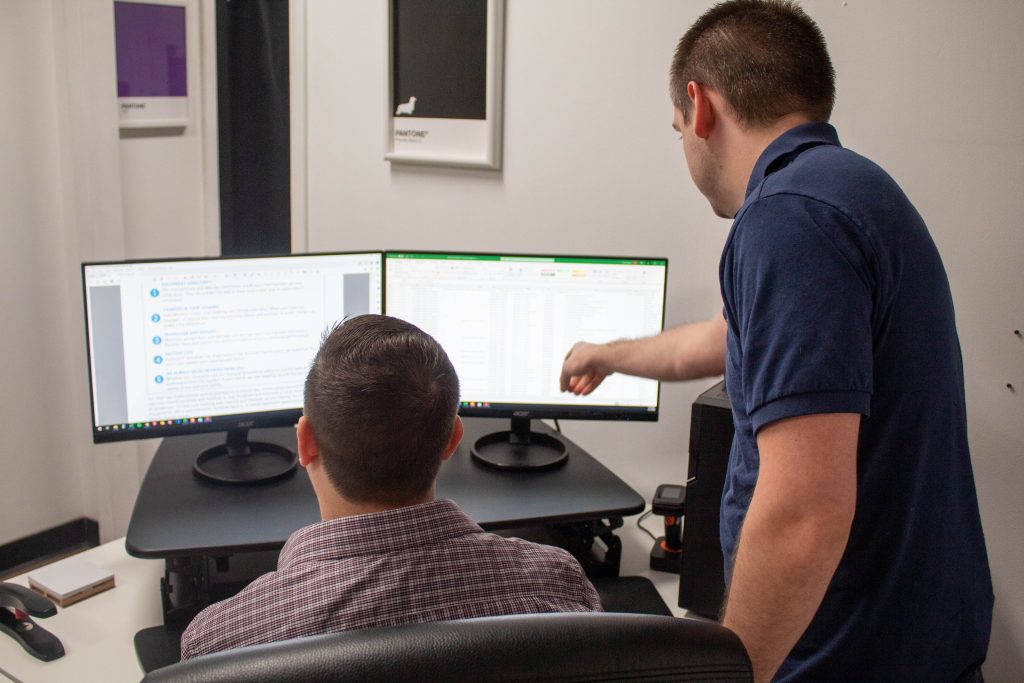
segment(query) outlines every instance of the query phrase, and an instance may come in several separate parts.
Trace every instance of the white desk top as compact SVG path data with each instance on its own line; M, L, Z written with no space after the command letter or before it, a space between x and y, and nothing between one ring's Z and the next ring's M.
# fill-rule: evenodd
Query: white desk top
M159 582L163 574L164 561L139 559L127 555L122 538L83 552L79 557L114 573L116 587L64 608L58 607L57 615L44 619L33 618L38 624L58 637L64 645L66 656L50 662L43 662L31 656L16 642L5 635L0 635L0 682L6 683L6 677L26 683L53 681L138 681L144 676L135 654L133 639L136 631L162 623L162 615ZM27 576L21 575L8 581L27 586Z
M65 608L58 608L58 615L45 619L36 619L37 623L58 637L65 646L66 656L51 662L43 662L31 656L9 637L0 635L0 683L6 683L5 677L24 683L55 681L139 681L144 675L135 654L133 639L136 631L162 623L159 583L164 567L163 561L137 559L126 554L123 538L83 552L79 557L115 573L116 587ZM636 526L636 516L626 519L623 527L616 531L623 545L620 575L648 577L654 584L675 616L684 616L686 612L677 606L678 576L649 570L648 555L653 541ZM656 533L660 518L650 517L644 525ZM27 586L27 578L22 575L9 580Z

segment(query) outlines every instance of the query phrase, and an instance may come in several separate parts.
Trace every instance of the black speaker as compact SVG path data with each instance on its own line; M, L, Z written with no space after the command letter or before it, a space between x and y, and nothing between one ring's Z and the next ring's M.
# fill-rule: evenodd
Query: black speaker
M731 407L723 381L702 393L692 405L685 512L683 523L680 574L679 606L702 616L718 619L725 593L723 560L719 531L720 505L734 429Z

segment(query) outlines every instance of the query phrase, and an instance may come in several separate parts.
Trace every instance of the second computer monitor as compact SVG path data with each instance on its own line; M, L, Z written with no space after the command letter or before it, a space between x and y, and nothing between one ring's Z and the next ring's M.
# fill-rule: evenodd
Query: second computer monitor
M663 327L667 258L651 258L391 251L385 253L385 313L409 321L435 337L448 353L461 380L461 415L512 418L511 431L488 436L473 446L473 455L483 463L512 470L557 465L565 459L565 446L529 432L530 418L657 420L660 388L656 381L614 374L588 397L559 391L559 375L565 355L576 341L602 342L657 334Z

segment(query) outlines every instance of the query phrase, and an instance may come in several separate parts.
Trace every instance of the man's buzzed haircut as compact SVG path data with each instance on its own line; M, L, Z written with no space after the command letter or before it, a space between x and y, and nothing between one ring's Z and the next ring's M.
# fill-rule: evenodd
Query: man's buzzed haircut
M346 320L328 333L314 359L305 384L304 413L310 425L328 477L339 493L351 502L402 505L418 499L430 491L441 463L441 455L453 432L459 397L459 381L447 354L433 338L409 322L385 316L367 314Z
M733 0L715 5L699 18L678 43L670 72L670 92L674 105L683 112L684 121L689 122L691 104L687 95L687 84L692 81L715 90L723 96L741 122L748 126L768 126L786 114L801 113L816 121L827 122L830 118L835 98L835 75L822 32L800 6L790 0Z

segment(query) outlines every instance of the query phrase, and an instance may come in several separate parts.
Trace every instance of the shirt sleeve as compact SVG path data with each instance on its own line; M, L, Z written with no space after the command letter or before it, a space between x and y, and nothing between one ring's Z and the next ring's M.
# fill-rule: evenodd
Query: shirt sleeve
M539 552L541 569L550 577L538 579L546 585L546 591L555 598L551 604L561 606L557 611L578 612L592 611L597 612L604 611L599 595L577 559L565 549L552 546L541 546L520 540L533 552Z
M184 660L203 655L211 651L208 642L210 638L209 634L218 630L216 624L216 614L219 610L218 605L214 604L203 609L189 624L182 636L180 645L181 659Z
M581 570L581 580L583 596L582 604L590 611L599 612L603 612L604 610L598 593L590 581Z
M733 300L730 309L741 346L741 372L747 411L755 432L765 425L787 417L809 414L847 412L869 415L873 370L872 333L873 252L865 235L847 216L829 205L799 195L775 195L756 201L745 209L743 230L733 244L735 262L731 270Z

